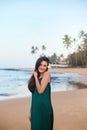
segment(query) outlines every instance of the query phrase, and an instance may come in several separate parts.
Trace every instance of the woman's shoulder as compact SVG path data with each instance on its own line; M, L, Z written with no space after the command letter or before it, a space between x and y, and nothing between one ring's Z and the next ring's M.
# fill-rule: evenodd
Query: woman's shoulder
M47 72L44 72L44 76L49 76L50 78L50 74L49 71L45 71Z

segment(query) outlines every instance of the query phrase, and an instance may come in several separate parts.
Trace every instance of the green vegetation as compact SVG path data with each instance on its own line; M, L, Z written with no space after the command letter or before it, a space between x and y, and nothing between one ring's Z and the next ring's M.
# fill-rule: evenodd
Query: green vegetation
M68 62L69 60L69 65L71 65L73 67L79 67L77 66L83 67L87 67L87 32L86 34L83 30L81 31L80 32L78 36L78 38L73 38L71 41L71 39L67 34L68 39L68 41L66 37L64 40L64 42L66 45L67 50L70 46L73 46L73 42L75 47L75 44L78 44L78 47L76 48L74 48L74 52L73 53L68 55L67 58Z
M81 32L79 33L77 38L73 38L70 36L66 34L65 36L64 34L64 38L62 38L64 46L67 50L68 54L67 58L65 59L64 60L64 55L62 54L59 56L58 57L56 53L53 53L53 55L49 56L48 57L50 61L50 63L57 64L65 64L71 67L87 67L87 33L86 33L82 30L83 31L79 31ZM32 54L35 54L39 49L36 45L36 47L32 46L31 51ZM42 54L39 56L41 56L45 55L46 46L44 45L42 45ZM74 52L72 53L69 52L70 47L71 48L74 47Z

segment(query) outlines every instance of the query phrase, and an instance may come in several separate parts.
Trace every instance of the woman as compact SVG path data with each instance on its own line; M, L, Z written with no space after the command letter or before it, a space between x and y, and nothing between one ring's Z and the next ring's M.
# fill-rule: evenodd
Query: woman
M28 86L29 89L32 93L31 111L31 130L53 130L53 111L51 101L51 96L50 79L50 73L48 71L49 60L48 58L43 56L44 57L41 57L36 61L35 70L29 81Z

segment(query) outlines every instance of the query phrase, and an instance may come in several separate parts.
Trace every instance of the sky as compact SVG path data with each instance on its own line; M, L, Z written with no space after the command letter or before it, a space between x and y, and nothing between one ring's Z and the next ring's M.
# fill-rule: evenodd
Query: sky
M87 29L87 0L60 0L62 1L56 0L0 0L0 68L17 68L22 67L24 68L29 67L29 68L33 67L39 55L42 53L41 46L44 45L46 46L45 54L48 56L52 55L54 53L58 54L56 55L64 54L65 58L67 55L67 51L63 44L63 40L62 40L65 34L67 34L72 37L77 37L79 32L82 30L86 31ZM31 54L31 47L33 46L38 46L39 50L36 54ZM71 50L73 53L73 48Z

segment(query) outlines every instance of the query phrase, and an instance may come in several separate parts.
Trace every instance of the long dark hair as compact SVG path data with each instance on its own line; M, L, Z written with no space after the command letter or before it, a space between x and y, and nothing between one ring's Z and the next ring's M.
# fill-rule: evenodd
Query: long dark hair
M38 77L39 79L40 74L38 70L38 68L40 65L42 61L46 61L48 66L49 64L49 59L47 57L43 56L43 57L38 58L36 62L34 71L37 71ZM35 81L35 80L33 73L32 75L28 82L28 89L31 90L29 91L33 93L35 89L36 84ZM48 69L47 67L47 69L46 72Z

